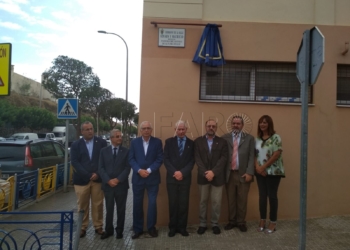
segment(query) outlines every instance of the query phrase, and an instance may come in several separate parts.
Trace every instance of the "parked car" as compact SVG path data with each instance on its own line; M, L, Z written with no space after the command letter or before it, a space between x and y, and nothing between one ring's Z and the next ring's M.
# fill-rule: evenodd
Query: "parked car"
M31 140L38 139L38 134L34 133L16 133L12 135L8 139L12 140L10 139L21 140Z
M38 133L38 137L41 139L44 139L56 141L63 143L62 142L57 140L54 134L55 133Z
M64 126L55 126L52 131L54 134L57 140L62 141L62 144L65 144L66 140L66 127ZM68 145L70 148L70 146L76 139L76 130L73 124L69 124L68 128L69 130L68 141Z
M6 138L2 137L0 137L0 141L6 141Z
M2 141L0 143L0 169L2 174L1 178L6 178L17 173L18 174L47 167L54 166L58 164L64 163L65 157L65 153L63 145L51 140L47 140L37 139L35 140L24 140Z

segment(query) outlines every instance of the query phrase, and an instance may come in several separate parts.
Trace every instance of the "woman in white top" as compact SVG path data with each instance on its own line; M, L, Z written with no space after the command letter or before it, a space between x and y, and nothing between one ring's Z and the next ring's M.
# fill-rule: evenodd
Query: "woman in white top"
M259 200L260 222L258 228L257 227L258 232L263 232L270 234L276 231L277 218L278 202L277 193L281 177L285 177L282 155L282 142L280 136L275 133L274 128L273 121L271 117L267 115L263 115L258 122L258 135L256 139L256 159L255 164L256 176L259 192ZM269 216L270 218L270 223L266 229L267 205L267 199L269 200L270 212Z

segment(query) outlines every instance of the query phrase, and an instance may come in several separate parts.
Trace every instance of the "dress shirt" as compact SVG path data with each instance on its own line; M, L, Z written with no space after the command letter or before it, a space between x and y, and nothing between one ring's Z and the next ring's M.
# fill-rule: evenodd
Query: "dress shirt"
M206 136L207 141L208 145L209 151L211 154L211 150L214 138L215 138L215 135L212 139L208 139L208 136Z
M93 139L92 139L88 141L84 139L85 143L89 153L90 160L92 159L93 145Z
M180 139L184 140L183 141L182 149L184 150L185 145L186 141L186 136L182 137L184 138L177 137L178 147L180 146Z
M145 141L143 137L142 138L144 151L145 155L147 154L148 147L149 145L149 143L150 137L148 141ZM149 168L147 168L148 173L152 173L151 169Z
M114 148L116 148L116 155L117 155L119 150L119 146L114 146L112 143L112 154L114 154Z
M237 135L237 141L238 145L239 145L241 137L241 133L240 131ZM237 152L236 164L238 170L239 168L239 154ZM235 135L233 131L232 133L232 142L234 141L235 137Z

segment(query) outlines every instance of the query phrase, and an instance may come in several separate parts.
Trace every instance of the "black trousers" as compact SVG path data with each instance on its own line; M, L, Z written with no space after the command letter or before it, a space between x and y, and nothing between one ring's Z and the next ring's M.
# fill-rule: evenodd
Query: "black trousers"
M270 221L277 221L278 201L277 193L279 185L281 178L280 176L266 176L266 177L257 174L256 176L259 192L259 204L260 218L262 219L266 219L267 213L267 199L269 199L270 212L269 217L270 215Z
M115 229L117 233L118 232L122 233L124 229L125 219L125 212L126 208L127 194L128 190L127 189L123 190L111 189L112 190L104 191L106 208L105 229L106 233L111 234L113 234L114 230L113 226L114 206L114 204L116 204L117 214L117 225Z
M188 218L189 202L190 184L185 184L167 183L167 187L169 204L169 229L180 230L186 230Z

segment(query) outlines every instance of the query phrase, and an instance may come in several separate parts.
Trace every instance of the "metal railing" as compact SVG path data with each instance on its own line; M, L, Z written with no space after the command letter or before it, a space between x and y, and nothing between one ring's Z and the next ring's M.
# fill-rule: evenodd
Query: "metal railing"
M0 220L0 224L6 224L6 229L0 229L0 249L5 250L30 249L42 249L45 247L49 246L49 249L53 249L51 246L57 246L54 249L62 249L77 250L79 245L79 237L80 229L84 212L82 209L78 214L74 245L73 242L73 226L74 222L73 217L74 211L37 212L0 212L0 217L7 215L11 215L6 218ZM13 225L20 225L22 228L14 228ZM30 229L24 227L24 225L30 225Z

